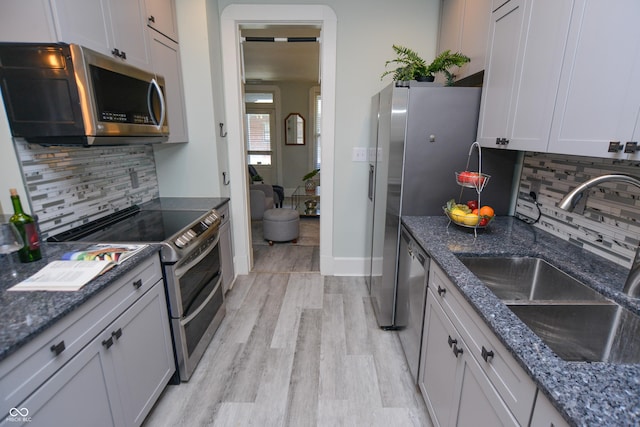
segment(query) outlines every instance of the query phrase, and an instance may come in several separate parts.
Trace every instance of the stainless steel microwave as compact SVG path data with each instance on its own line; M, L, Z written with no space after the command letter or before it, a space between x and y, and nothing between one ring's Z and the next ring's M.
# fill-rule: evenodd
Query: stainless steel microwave
M109 145L162 142L168 140L169 130L164 93L164 78L75 44L54 43L46 44L20 43L0 43L0 84L12 135L24 139L28 142L47 145Z

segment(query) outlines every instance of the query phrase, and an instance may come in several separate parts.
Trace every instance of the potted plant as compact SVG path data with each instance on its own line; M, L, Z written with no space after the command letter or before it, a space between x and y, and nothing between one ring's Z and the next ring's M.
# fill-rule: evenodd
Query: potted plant
M317 185L316 181L311 178L314 178L320 171L319 167L318 169L315 169L304 175L302 179L305 183L305 192L308 194L315 194L316 187Z
M445 74L446 78L446 86L453 86L455 75L449 71L449 68L456 66L459 67L466 63L470 62L470 58L458 52L452 53L448 50L445 50L437 56L427 68L427 72L431 75L441 72Z
M409 48L397 45L391 46L398 56L396 58L385 62L385 67L391 64L395 64L399 66L393 70L387 70L382 74L381 79L392 73L394 81L407 81L411 80L426 81L433 81L433 75L429 76L426 61L419 56L416 52Z
M447 81L447 86L453 85L454 74L449 71L449 67L460 66L470 61L468 57L458 52L452 53L448 50L442 52L429 64L414 51L403 46L393 45L394 52L398 55L396 59L386 61L385 67L393 63L401 65L393 70L388 70L383 73L381 79L392 73L394 81L407 81L411 80L424 81L433 81L436 73L442 72L446 75Z

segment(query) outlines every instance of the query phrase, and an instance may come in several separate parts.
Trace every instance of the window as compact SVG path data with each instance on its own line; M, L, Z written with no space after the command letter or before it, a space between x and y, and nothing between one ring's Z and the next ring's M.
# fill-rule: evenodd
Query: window
M254 165L271 165L272 161L271 132L271 128L272 114L268 113L247 113L246 117L247 127L247 151L249 164Z
M274 97L273 93L263 92L245 93L246 112L247 160L250 165L256 165L271 166L273 162L272 132L274 124Z

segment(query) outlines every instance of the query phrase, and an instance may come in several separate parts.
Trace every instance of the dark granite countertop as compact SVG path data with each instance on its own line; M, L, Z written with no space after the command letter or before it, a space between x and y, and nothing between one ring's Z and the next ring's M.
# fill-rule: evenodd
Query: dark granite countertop
M141 210L154 210L158 209L171 210L199 210L218 209L231 200L227 197L161 197L140 205Z
M17 255L13 254L14 265L18 273L17 277L12 277L8 267L8 259L4 256L0 256L0 308L3 314L0 318L0 361L1 361L66 315L84 303L92 296L116 281L122 276L133 269L143 260L160 251L161 244L153 244L130 259L93 280L77 292L8 292L7 289L37 272L50 261L57 260L66 252L81 250L89 246L88 243L46 243L42 244L43 259L36 262L23 264L18 261ZM229 197L162 197L140 205L141 209L148 210L162 209L169 210L207 210L213 208L219 208L229 201Z
M90 245L86 243L43 243L41 247L43 254L42 259L35 262L23 264L19 262L16 254L12 254L17 277L12 277L6 256L0 257L0 309L3 313L0 317L0 362L4 359L95 295L116 281L125 274L135 268L142 261L152 256L156 256L160 249L160 245L150 245L139 253L85 285L79 291L69 292L56 292L44 291L22 292L7 291L7 289L32 275L52 261L60 259L61 255L66 252L81 250L86 248Z
M570 424L582 426L629 425L640 425L640 364L627 364L572 362L562 360L527 327L474 275L458 259L455 255L501 255L534 256L542 258L634 312L640 314L640 301L629 298L621 292L627 275L626 269L514 218L508 217L497 217L488 228L479 231L475 241L472 229L448 224L448 218L442 217L403 217L402 222L435 263L439 265L524 369Z

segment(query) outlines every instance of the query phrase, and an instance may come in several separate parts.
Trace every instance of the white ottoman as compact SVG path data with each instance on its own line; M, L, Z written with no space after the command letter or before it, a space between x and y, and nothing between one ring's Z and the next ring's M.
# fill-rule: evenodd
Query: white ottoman
M299 233L299 214L296 210L285 208L274 208L265 211L263 217L263 235L265 240L269 241L270 246L274 242L284 242L291 241L296 244Z

